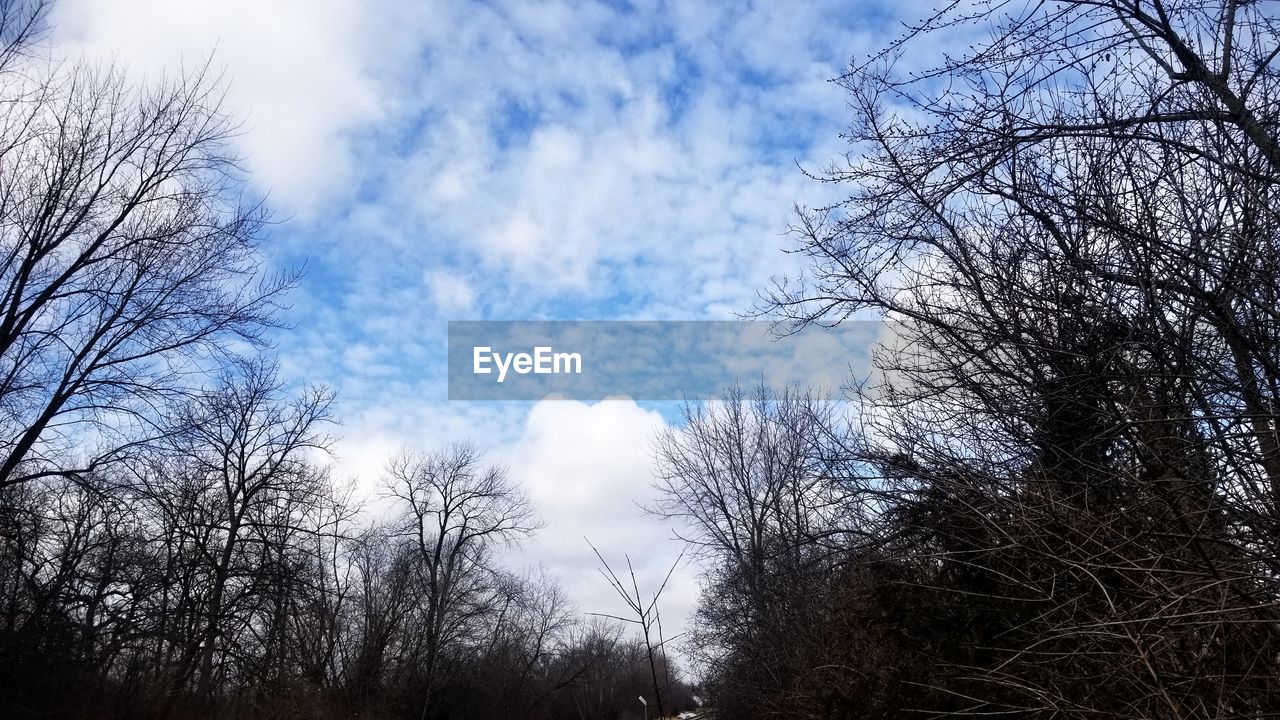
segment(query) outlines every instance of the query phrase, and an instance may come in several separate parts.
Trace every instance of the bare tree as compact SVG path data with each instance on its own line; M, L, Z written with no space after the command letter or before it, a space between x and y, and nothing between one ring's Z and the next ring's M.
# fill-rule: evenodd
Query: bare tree
M892 322L897 337L877 354L881 385L855 396L864 409L860 431L846 443L854 485L883 497L883 518L872 558L918 589L912 601L953 620L926 645L934 672L913 679L921 691L911 709L946 714L1007 712L1049 717L1246 717L1273 711L1280 689L1274 682L1280 588L1276 582L1277 341L1275 315L1280 263L1273 195L1277 176L1275 83L1276 21L1266 3L1074 2L944 11L841 79L853 98L855 158L825 175L852 188L848 202L801 215L797 250L812 260L806 277L783 283L770 298L772 309L798 326L875 315ZM891 59L975 27L991 30L991 38L925 72L896 73ZM900 626L927 637L924 618L905 617Z
M403 503L402 534L411 540L417 555L414 567L420 578L425 615L424 633L421 642L425 689L421 716L426 717L431 705L433 691L440 678L440 660L446 647L466 636L472 621L484 611L492 576L487 563L489 552L497 545L509 543L537 529L530 501L511 481L504 468L482 466L482 453L472 445L454 445L443 451L426 455L407 451L390 462L386 481L389 494Z
M323 502L328 490L327 478L308 453L326 450L329 441L321 426L328 421L332 394L323 388L309 388L291 403L284 400L274 366L258 361L242 364L217 387L180 410L179 429L172 439L172 470L181 480L201 517L186 528L207 564L207 585L202 595L199 631L191 636L177 663L176 682L183 683L194 672L196 693L207 697L214 689L215 658L236 653L234 626L251 625L238 614L258 609L250 604L271 585L262 581L273 565L284 561L299 533L308 530L304 516ZM278 605L272 627L284 626ZM154 489L158 496L168 495L167 482Z
M240 176L227 145L235 126L221 109L218 86L206 68L151 88L134 87L119 73L82 67L46 69L33 59L18 73L13 66L28 50L41 5L6 2L0 16L0 486L21 483L53 473L76 473L120 457L137 441L155 435L156 409L175 394L199 384L186 379L224 351L229 338L259 341L278 296L294 278L262 279L257 243L266 214L257 202L244 202Z
M843 472L835 404L812 395L787 389L776 393L760 385L750 395L738 388L728 390L718 402L687 406L681 426L663 431L656 441L658 499L651 511L665 519L678 521L677 534L712 558L725 558L747 571L763 576L766 564L805 545L842 544L833 539L856 532L853 500L838 482Z
M635 625L639 628L649 672L652 690L659 718L665 718L664 692L670 684L668 672L670 666L666 654L666 643L676 638L664 638L661 625L660 610L658 603L674 571L683 559L683 552L675 560L660 585L649 598L643 597L629 555L625 558L629 579L629 584L617 575L595 546L587 540L601 565L600 571L617 595L624 601L631 613L630 617L596 613L591 614Z
M862 700L876 694L873 685L858 676L870 669L846 660L840 646L866 641L849 620L855 613L872 613L849 586L862 580L847 569L855 548L876 536L882 500L878 493L845 482L853 471L845 465L845 424L836 416L837 405L808 393L759 387L750 394L734 388L718 400L686 408L682 424L662 431L656 444L659 497L652 511L677 524L676 530L696 553L703 573L702 593L687 645L716 693L716 709L729 715L817 717L854 704L837 697L845 694ZM864 644L861 650L868 659L875 656Z

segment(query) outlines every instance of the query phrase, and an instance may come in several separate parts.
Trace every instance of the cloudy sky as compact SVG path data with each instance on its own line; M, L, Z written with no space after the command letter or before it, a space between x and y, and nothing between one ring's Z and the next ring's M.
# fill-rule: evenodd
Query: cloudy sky
M445 400L445 328L449 319L727 319L748 308L771 277L795 272L795 260L781 253L794 205L822 206L839 190L807 179L799 168L818 169L841 156L846 100L830 78L901 31L901 3L673 3L451 2L331 0L57 0L50 39L58 56L116 63L137 76L154 77L211 62L226 82L228 110L245 122L236 147L282 223L269 229L270 262L285 268L305 263L306 275L285 318L295 326L278 340L282 364L290 380L328 383L340 393L337 471L373 494L387 457L406 445L427 450L462 438L478 441L529 490L547 526L511 563L546 566L585 611L619 612L582 537L589 536L609 558L631 553L645 583L655 583L680 549L669 528L638 509L650 498L651 436L671 414L630 402L450 403ZM685 567L669 591L663 623L677 624L696 600L696 568Z

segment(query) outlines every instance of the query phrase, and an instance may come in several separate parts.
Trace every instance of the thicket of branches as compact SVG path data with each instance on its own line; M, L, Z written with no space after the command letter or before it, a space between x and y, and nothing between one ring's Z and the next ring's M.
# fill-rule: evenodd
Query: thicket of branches
M533 506L502 468L486 464L480 451L467 445L392 458L384 480L391 511L373 524L327 469L333 395L322 387L290 389L280 380L264 340L294 275L265 276L258 246L267 217L259 203L244 201L243 178L227 148L235 126L221 109L217 84L199 72L141 88L111 70L47 65L37 48L43 3L0 4L0 718L617 718L641 715L640 695L682 709L690 700L674 668L655 667L653 652L617 624L583 619L550 576L504 571L494 552L536 528Z
M785 328L882 317L890 331L874 358L875 373L853 391L851 423L830 420L831 406L802 396L735 397L692 416L662 442L664 513L687 521L711 564L699 641L715 707L730 717L836 717L1253 718L1280 716L1280 434L1280 236L1275 193L1280 176L1277 18L1271 3L1101 0L950 6L841 79L854 109L849 162L829 168L823 178L851 188L846 203L802 214L794 249L809 260L806 276L779 284L767 299ZM960 49L931 70L902 68L954 41Z

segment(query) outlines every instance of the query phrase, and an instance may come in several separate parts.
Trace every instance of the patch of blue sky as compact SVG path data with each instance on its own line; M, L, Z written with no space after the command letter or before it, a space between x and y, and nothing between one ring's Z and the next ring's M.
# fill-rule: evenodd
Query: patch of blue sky
M758 42L780 42L777 60L753 47L756 33L776 31L778 23L705 8L704 29L677 28L688 8L610 3L581 8L577 36L562 36L522 16L518 7L487 2L478 9L489 25L458 34L482 67L461 61L448 43L421 50L415 88L429 88L436 74L456 94L436 103L406 100L403 113L351 139L362 163L350 180L353 190L323 211L321 221L288 225L286 248L273 262L283 265L306 261L306 278L284 318L303 332L281 336L281 350L314 376L347 387L354 403L383 402L378 386L413 387L419 398L433 402L445 397L444 332L448 319L727 319L749 309L770 270L785 268L781 251L792 202L815 204L796 166L829 160L844 109L841 90L830 82L855 52L847 24L887 24L892 12L879 2L859 5L859 21L828 8L829 26L806 28L807 40L771 35ZM535 137L552 129L571 142L569 157L584 174L619 162L609 144L629 140L631 118L647 93L658 102L653 126L637 129L677 149L672 167L635 180L610 199L580 211L578 234L590 237L583 282L554 287L559 278L515 264L481 241L522 203L521 191L541 188L570 215L579 210L570 193L596 190L589 179L557 186L519 174L534 152ZM439 200L426 187L455 164L474 162L478 183L456 200ZM572 67L556 66L557 42L599 57L599 67L578 76ZM432 283L457 282L460 303L443 307ZM478 133L467 147L449 145L458 125ZM559 215L533 203L534 221L555 223ZM634 214L631 193L644 193L645 212ZM560 228L552 225L542 240L554 250ZM502 65L532 59L552 63L546 67ZM799 65L780 55L799 51L808 55ZM529 292L529 287L550 283L547 292ZM706 140L724 143L723 150L704 146ZM618 173L637 172L620 164Z

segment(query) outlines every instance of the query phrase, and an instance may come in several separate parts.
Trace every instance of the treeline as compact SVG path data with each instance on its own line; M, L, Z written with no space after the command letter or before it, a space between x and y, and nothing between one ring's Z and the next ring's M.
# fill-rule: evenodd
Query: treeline
M12 485L0 494L4 544L0 560L0 669L5 717L165 718L364 717L630 717L640 714L637 696L654 697L647 648L614 623L585 621L550 576L510 574L494 561L492 551L534 529L532 509L501 468L485 466L476 448L458 445L432 454L406 454L392 461L386 484L399 503L383 525L361 521L348 494L337 489L309 451L321 448L329 395L315 390L288 400L269 366L255 362L191 401L164 438L134 449L129 460L71 477L47 477ZM688 691L659 653L660 690L667 704L689 705Z
M391 458L384 481L392 505L372 522L327 470L333 395L323 387L289 388L278 378L267 344L281 299L297 277L264 275L259 245L268 216L247 194L227 143L236 127L221 109L216 84L199 72L140 88L110 70L48 64L39 50L43 3L0 2L0 718L620 718L641 716L640 695L679 710L692 702L677 670L625 625L582 617L550 576L504 571L495 554L538 527L533 507L503 469L486 464L479 449L466 445Z
M781 315L785 329L862 318L886 321L873 366L845 404L800 393L730 394L721 404L691 409L686 425L661 441L663 513L684 522L709 567L694 646L706 670L711 703L723 717L1259 718L1280 716L1280 285L1278 23L1268 2L1105 1L951 6L842 78L854 112L851 159L825 176L852 189L847 203L801 215L794 248L811 262L804 278L778 284L764 310ZM954 46L940 67L925 70L918 58Z

